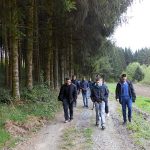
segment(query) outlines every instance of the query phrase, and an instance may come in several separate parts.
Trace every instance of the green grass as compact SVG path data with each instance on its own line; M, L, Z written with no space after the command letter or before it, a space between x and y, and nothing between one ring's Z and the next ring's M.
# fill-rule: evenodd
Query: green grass
M13 106L13 105L0 104L0 145L1 147L5 145L6 143L6 142L10 144L8 145L12 145L12 142L8 142L11 141L15 141L15 139L12 139L14 137L12 137L10 135L5 129L5 122L9 120L12 121L14 121L20 123L24 123L26 122L28 117L30 116L43 117L49 119L53 118L56 112L59 111L60 107L60 104L57 99L57 93L48 89L42 87L34 89L33 92L30 93L26 91L22 94L23 96L24 101L22 104L16 105ZM11 140L10 139L10 137L11 137ZM36 94L33 94L34 93Z
M92 142L92 132L93 132L91 128L84 128L84 129L73 127L71 127L67 129L64 132L64 133L62 137L62 142L60 146L60 149L64 150L68 150L73 149L71 150L82 149L87 149L87 150L91 148Z
M107 83L108 88L111 94L115 94L116 84L117 83Z
M146 112L150 113L150 98L142 97L143 96L138 96L136 100L135 105L143 111Z
M0 126L0 147L1 149L4 145L2 144L4 143L10 139L10 134L1 127L3 126Z
M132 136L135 140L136 144L141 145L139 146L145 147L145 144L146 146L148 142L150 145L150 127L149 122L145 121L143 117L141 115L134 113L133 114L133 120L131 124L127 124L127 128L128 130L132 130L133 132Z

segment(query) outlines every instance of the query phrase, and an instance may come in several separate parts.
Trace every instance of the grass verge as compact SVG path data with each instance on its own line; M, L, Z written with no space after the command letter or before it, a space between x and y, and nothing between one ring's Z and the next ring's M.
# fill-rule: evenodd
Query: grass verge
M139 96L138 96L136 100L135 105L143 111L149 113L150 113L150 98Z
M133 114L133 120L131 124L127 124L127 129L132 131L132 136L135 140L136 144L140 145L143 148L147 149L149 147L150 143L150 127L149 122L145 121L143 117L141 115L134 113Z
M15 104L11 105L4 104L0 104L0 149L4 147L10 147L15 144L16 140L20 140L19 137L20 136L18 132L21 132L18 128L22 127L21 130L24 129L24 124L28 125L32 127L31 122L35 123L37 121L40 125L40 118L41 120L43 119L48 120L54 117L56 112L60 110L60 105L57 99L57 95L58 95L55 91L51 90L51 91L45 86L47 85L36 85L38 86L34 87L32 91L28 91L27 89L22 90L21 96L22 100L23 101L16 102ZM8 130L6 127L6 122L10 127L14 126L14 129L17 129L17 136L14 136L15 132L13 135ZM35 119L37 118L38 120ZM31 131L33 130L32 128Z

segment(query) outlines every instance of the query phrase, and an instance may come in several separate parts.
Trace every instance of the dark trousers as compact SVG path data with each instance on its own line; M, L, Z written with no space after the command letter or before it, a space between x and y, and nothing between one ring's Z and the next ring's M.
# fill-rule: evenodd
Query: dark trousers
M64 114L65 120L73 119L73 100L71 103L69 100L65 99L63 100L63 104Z
M108 114L109 112L108 99L105 101L105 113Z
M127 121L126 116L126 106L128 109L128 120L131 121L132 115L132 99L130 98L122 98L122 109L123 119L125 123Z

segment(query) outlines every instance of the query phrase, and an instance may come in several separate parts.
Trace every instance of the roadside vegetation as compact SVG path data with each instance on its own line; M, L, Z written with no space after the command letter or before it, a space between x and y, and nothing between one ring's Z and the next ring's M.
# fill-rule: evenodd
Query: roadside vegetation
M147 148L150 143L149 140L150 142L150 122L145 120L145 119L142 114L137 113L139 112L133 111L133 118L132 123L128 123L127 125L127 129L132 132L129 132L131 137L133 138L136 144L140 146L140 147L144 149ZM142 110L142 112L146 112L146 113L150 114L150 98L147 98L142 96L138 96L135 103L133 104L140 110ZM109 88L111 94L111 98L114 99L114 95L116 84L112 83L108 83L110 84L107 84ZM120 118L122 118L122 114L121 107L118 108Z
M57 92L54 91L49 89L46 84L42 84L40 85L36 85L33 89L32 91L26 90L28 89L23 89L21 92L21 101L15 101L15 103L11 100L11 96L9 96L9 91L1 90L0 95L1 93L0 102L1 100L0 111L0 149L4 146L8 147L13 144L13 145L24 136L28 133L31 132L35 131L50 119L52 119L57 111L60 109L60 105L57 99ZM9 105L5 103L1 103L4 102L10 102Z

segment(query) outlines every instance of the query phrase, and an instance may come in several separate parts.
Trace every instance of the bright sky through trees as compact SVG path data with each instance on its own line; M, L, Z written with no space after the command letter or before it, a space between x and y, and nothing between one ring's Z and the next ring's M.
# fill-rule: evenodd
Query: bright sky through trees
M134 2L131 7L128 8L127 15L129 18L128 23L125 23L116 28L115 32L113 36L113 42L114 40L117 46L125 48L125 47L129 48L129 47L134 51L138 49L144 48L147 47L149 48L150 46L150 0L134 0Z

